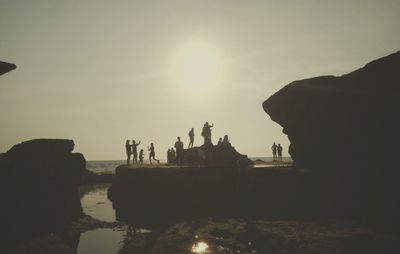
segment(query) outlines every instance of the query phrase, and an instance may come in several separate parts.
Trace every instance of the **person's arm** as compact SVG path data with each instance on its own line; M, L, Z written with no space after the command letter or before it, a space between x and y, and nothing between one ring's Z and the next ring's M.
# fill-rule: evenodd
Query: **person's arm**
M136 144L139 145L140 145L141 141L140 141Z

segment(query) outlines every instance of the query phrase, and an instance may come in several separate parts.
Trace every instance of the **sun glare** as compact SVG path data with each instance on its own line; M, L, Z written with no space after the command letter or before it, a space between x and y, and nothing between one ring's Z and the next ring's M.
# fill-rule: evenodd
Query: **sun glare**
M199 243L195 243L192 247L192 253L206 253L209 247L205 242L197 242Z
M187 43L187 44L178 50L176 54L173 66L173 73L176 83L193 92L203 91L207 92L216 87L220 84L222 76L223 64L222 58L217 48L210 44L198 41Z

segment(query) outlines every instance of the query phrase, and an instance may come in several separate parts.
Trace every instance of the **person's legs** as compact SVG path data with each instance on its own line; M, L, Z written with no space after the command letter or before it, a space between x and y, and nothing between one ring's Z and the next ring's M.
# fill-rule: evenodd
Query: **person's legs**
M127 155L127 165L129 165L130 160L130 156L132 155L128 154Z
M150 153L149 158L150 164L152 164L152 160L151 159L152 155Z

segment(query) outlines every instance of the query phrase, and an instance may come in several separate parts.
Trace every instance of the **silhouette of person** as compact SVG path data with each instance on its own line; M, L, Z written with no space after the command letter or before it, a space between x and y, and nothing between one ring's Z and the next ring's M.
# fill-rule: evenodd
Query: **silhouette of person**
M177 137L177 141L176 141L174 146L176 150L176 160L177 164L181 164L183 161L183 155L184 147L183 143L180 139L180 137Z
M174 149L175 148L171 148L171 162L174 163L176 159L176 153Z
M134 139L133 141L132 139L132 143L131 147L132 145L133 160L133 164L136 163L136 164L138 163L137 159L138 155L137 150L137 146L140 145L141 141L140 140L137 144Z
M142 164L143 164L144 154L144 152L142 148L139 152L139 163Z
M158 161L155 157L155 150L153 142L152 144L151 142L150 147L148 147L148 151L150 151L149 156L149 160L151 165L152 163L152 157L153 159L153 160L157 161L158 165L159 163L159 159Z
M168 149L167 152L167 162L170 163L172 162L171 158L172 160L171 156L172 154L171 153L171 149Z
M212 143L211 136L212 136L211 133L211 128L214 127L214 124L210 125L208 124L210 123L206 122L203 127L201 135L204 137L204 144L208 143Z
M279 143L277 148L278 156L278 161L282 161L282 151L283 149L281 145Z
M127 165L129 165L131 154L132 156L131 144L130 146L129 140L126 140L125 148L126 148L127 161Z
M188 147L189 148L193 147L194 143L194 136L195 136L194 132L194 128L191 128L191 129L188 135L189 135L190 141Z
M277 159L277 146L275 142L273 142L273 144L271 148L272 149L273 157L273 161L276 161Z
M217 146L222 146L222 142L223 142L222 138L219 138L219 140L217 144Z
M223 145L227 147L230 147L231 146L228 136L229 135L225 135L223 139L222 144Z

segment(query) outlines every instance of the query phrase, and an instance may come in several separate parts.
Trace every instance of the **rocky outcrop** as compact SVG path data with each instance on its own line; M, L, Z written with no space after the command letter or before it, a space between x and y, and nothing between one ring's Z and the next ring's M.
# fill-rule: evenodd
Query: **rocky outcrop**
M385 221L395 227L400 225L398 215L400 211L399 186L398 181L400 174L396 160L400 138L400 122L398 118L400 107L400 51L372 62L360 69L340 77L324 76L292 82L273 95L263 103L264 110L270 115L271 119L283 127L283 132L287 134L291 143L289 152L297 166L312 170L320 183L316 189L319 193L320 199L330 200L331 207L342 206L346 214L357 214L380 222Z
M190 165L196 165L219 166L236 168L239 167L244 167L252 165L254 163L246 156L248 155L243 155L236 151L236 149L230 144L217 145L213 146L210 142L199 147L194 147L189 149L185 149L183 153L183 163Z
M0 75L4 75L3 74L12 70L16 68L16 65L14 64L9 63L0 61Z
M368 165L372 162L378 164L389 159L389 156L397 153L397 144L399 133L399 122L397 118L400 106L400 51L391 55L374 61L360 69L340 77L324 76L292 82L276 93L263 103L264 110L269 114L272 120L280 124L283 128L283 132L287 134L291 143L289 152L297 165L312 168L317 168L323 163L333 163L338 165L349 164L355 165L359 164Z
M13 147L7 152L0 155L1 193L2 206L0 219L2 225L1 230L4 234L1 238L11 245L21 240L38 234L58 231L63 229L74 219L78 218L82 213L79 195L76 184L85 168L86 162L82 154L72 153L75 143L71 140L43 139L37 139L24 142Z

